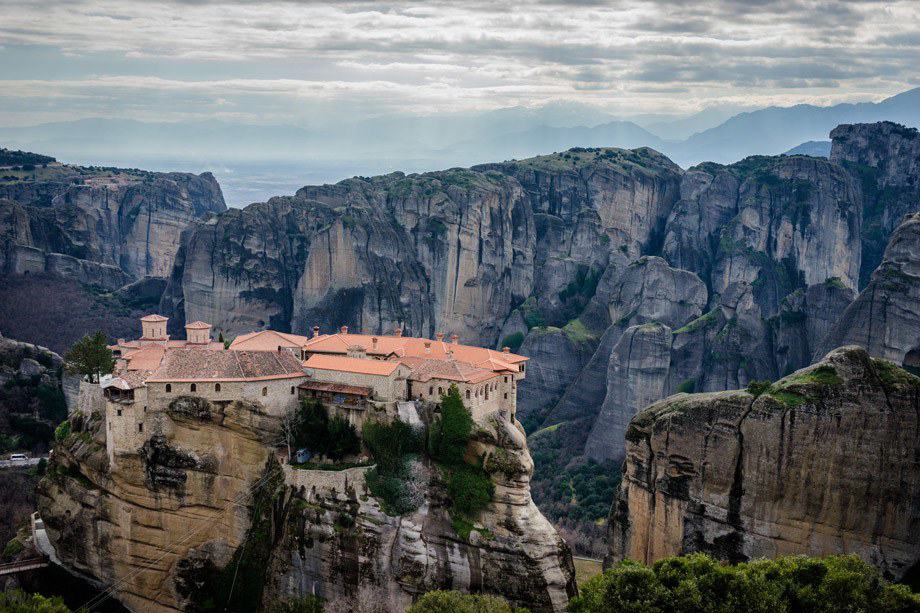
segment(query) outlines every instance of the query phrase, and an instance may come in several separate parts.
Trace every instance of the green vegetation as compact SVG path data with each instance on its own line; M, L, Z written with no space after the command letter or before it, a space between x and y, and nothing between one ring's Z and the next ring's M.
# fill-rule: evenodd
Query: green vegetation
M835 276L836 277L831 277L827 278L824 282L826 286L835 288L840 289L846 289L846 285L842 281L840 278Z
M513 333L506 336L502 339L501 346L505 347L506 346L513 352L517 351L523 343L525 336L523 332L520 331Z
M448 490L452 503L452 510L462 517L470 518L486 507L491 500L494 493L494 485L489 477L481 468L468 465L455 467L452 471L448 484Z
M697 318L680 328L674 331L674 334L692 333L716 323L717 315L717 310L713 309Z
M14 166L19 165L32 166L32 168L24 168L30 170L34 169L34 166L52 163L56 161L54 157L18 150L11 150L0 147L0 166Z
M597 340L597 335L586 327L582 321L578 318L571 320L561 329L573 343L578 343L591 342Z
M758 397L768 390L772 385L771 381L765 380L754 380L749 383L747 387L747 392L754 396Z
M528 609L514 608L503 599L495 596L476 594L466 594L456 591L446 591L439 590L425 593L406 613L527 613Z
M11 558L16 555L23 551L24 547L23 543L17 538L13 538L6 544L2 553L2 558L7 559Z
M723 564L702 553L686 556L665 558L650 567L631 561L625 561L580 586L580 595L571 600L567 610L571 613L597 613L613 611L652 613L775 613L890 612L904 613L920 611L920 597L902 585L893 585L882 580L876 570L855 556L832 556L821 558L798 556L756 561L732 565Z
M530 295L518 308L518 309L528 328L529 329L541 327L546 325L545 318L540 310L535 297Z
M574 279L559 293L559 297L562 302L566 302L573 299L580 299L581 303L593 296L603 270L591 268L584 265L579 265Z
M65 420L56 428L54 433L54 437L57 442L62 442L70 436L71 432L71 425L69 420Z
M115 364L115 360L111 351L108 347L108 340L104 332L98 330L95 334L85 336L74 344L65 356L68 369L72 372L88 377L91 382L98 382L101 376L112 372Z
M13 588L0 593L0 611L7 613L70 613L70 609L66 606L60 597L49 598L38 594L29 594L17 588Z
M677 392L682 393L694 393L696 386L696 379L687 379L680 383L677 388Z
M326 456L332 459L337 460L360 453L361 445L356 429L345 419L338 416L329 417L326 409L321 402L305 399L291 420L290 431L293 445L297 448L305 447L315 454Z
M323 599L317 596L309 596L289 599L271 604L268 608L268 613L323 613Z
M431 426L428 439L428 449L430 456L438 462L447 466L457 466L463 464L468 442L474 427L474 422L469 411L463 404L459 389L453 384L442 398L441 405L441 417Z
M423 447L423 434L408 425L398 420L388 424L371 420L364 425L362 433L365 444L373 456L377 466L368 472L366 480L371 493L382 501L382 508L388 514L396 516L414 511L421 502L413 490L411 464Z

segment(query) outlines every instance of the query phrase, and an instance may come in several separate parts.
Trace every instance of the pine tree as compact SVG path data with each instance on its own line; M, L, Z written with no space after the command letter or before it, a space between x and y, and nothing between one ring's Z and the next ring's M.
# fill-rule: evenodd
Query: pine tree
M112 372L115 362L112 352L108 347L107 337L101 330L93 334L85 336L74 344L65 356L68 370L74 373L89 377L91 382L98 382L101 376Z

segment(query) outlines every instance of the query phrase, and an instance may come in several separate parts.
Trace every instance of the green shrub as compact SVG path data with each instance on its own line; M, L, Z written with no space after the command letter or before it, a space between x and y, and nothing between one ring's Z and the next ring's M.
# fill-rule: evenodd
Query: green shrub
M758 397L768 390L772 384L770 381L764 380L756 380L750 382L747 387L747 392L754 396Z
M462 465L474 423L470 412L463 404L459 390L456 385L452 385L441 401L441 417L431 426L428 444L429 453L435 460L449 466Z
M0 611L7 613L69 613L70 609L66 606L60 597L46 597L39 594L29 594L17 588L13 588L0 593Z
M517 351L523 343L525 337L523 332L519 331L504 337L501 344L503 347L507 347L513 352Z
M695 379L687 379L680 384L677 388L677 392L682 393L692 393L695 391L696 383Z
M63 441L70 435L71 431L71 426L69 421L65 420L56 428L54 432L55 440L59 442Z
M571 613L597 613L611 611L677 613L685 611L739 613L762 613L785 612L810 613L895 611L903 612L920 610L920 597L902 585L891 585L881 579L876 570L855 556L830 556L823 558L795 556L730 565L723 564L703 554L694 555L666 558L650 567L627 560L580 586L580 595L571 600L567 610Z
M356 429L344 418L337 416L329 417L325 408L321 402L305 400L301 405L300 409L295 417L293 427L293 442L296 447L305 447L315 454L325 455L335 460L360 453L361 445Z
M6 544L2 553L2 558L11 558L16 555L23 551L24 547L21 541L20 542L17 538L13 538Z
M272 604L268 609L268 613L323 613L323 599L317 596L308 596L290 599Z
M389 424L373 421L366 422L362 432L363 438L377 465L366 476L367 485L372 494L381 501L383 510L389 515L398 516L415 511L421 502L410 482L413 476L409 464L422 447L423 435L404 422L397 420Z
M451 510L469 518L475 517L480 511L486 507L491 500L494 493L494 485L488 476L481 468L466 465L453 469L448 484L448 490L451 500Z
M425 594L409 609L407 613L527 613L527 609L519 608L514 608L503 599L496 596L476 594L465 594L460 592L436 590Z
M328 421L327 440L325 454L334 460L339 460L345 457L360 453L361 449L361 443L354 426L349 423L346 419L338 416L334 416Z

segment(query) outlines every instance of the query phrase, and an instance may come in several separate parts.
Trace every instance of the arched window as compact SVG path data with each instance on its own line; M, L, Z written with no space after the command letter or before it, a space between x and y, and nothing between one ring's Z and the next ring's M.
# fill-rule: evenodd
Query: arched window
M166 384L165 389L165 390L167 393L171 393L172 389L171 384Z
M467 389L466 392L466 399L470 399L471 395L471 393L469 389Z
M192 383L190 386L190 390L191 392L195 392L197 391L197 387L195 383Z
M263 387L262 390L261 395L264 396L262 397L267 396L268 391L267 387Z
M221 385L220 383L216 383L215 386L215 392L220 392L221 390Z
M432 386L430 387L429 388L429 396L433 395L433 386Z
M293 395L295 394L295 387L293 386L291 386L290 390L290 394Z
M438 393L439 395L443 395L443 388L439 386L438 389Z

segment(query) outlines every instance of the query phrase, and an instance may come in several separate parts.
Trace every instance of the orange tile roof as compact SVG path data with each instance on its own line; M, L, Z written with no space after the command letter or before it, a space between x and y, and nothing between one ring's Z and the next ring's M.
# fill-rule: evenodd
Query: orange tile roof
M301 347L307 343L310 339L309 337L286 333L279 332L272 330L262 330L241 335L236 337L230 345L230 349L237 349L255 351L276 351L279 345L285 347Z
M225 346L221 342L212 340L207 345L190 343L184 339L175 339L171 340L161 339L137 339L139 340L124 341L108 347L113 350L119 349L123 351L127 350L151 347L183 348L189 345L196 348L206 348L210 350L223 350Z
M304 377L304 372L300 360L289 351L264 352L260 351L212 351L205 349L184 348L167 350L160 366L147 381L152 382L219 381L252 381Z
M159 314L152 314L141 317L141 321L148 322L161 322L166 321L169 319Z
M497 371L518 372L517 364L529 360L526 356L440 340L388 335L372 335L338 333L329 335L323 335L309 339L303 346L306 352L321 354L345 354L350 346L358 345L364 347L368 355L444 359L451 353L454 360Z
M424 382L434 379L440 379L475 384L501 376L498 372L474 366L467 363L453 360L417 358L411 357L398 360L410 367L412 371L411 379Z
M202 321L196 321L183 326L187 329L210 329L212 325Z
M398 361L356 358L336 355L313 354L303 363L306 368L373 375L388 376L401 365Z

